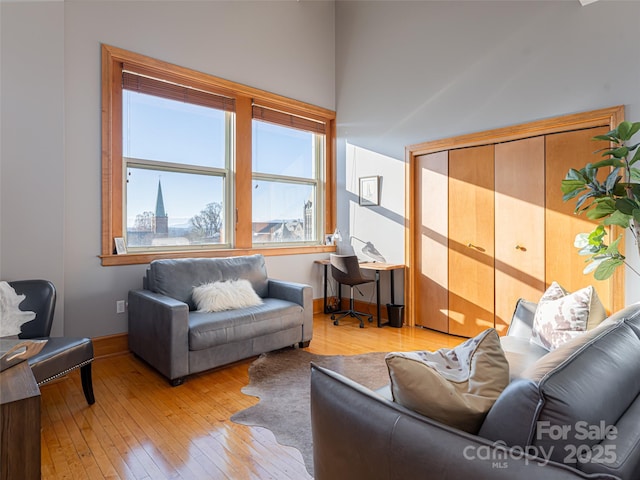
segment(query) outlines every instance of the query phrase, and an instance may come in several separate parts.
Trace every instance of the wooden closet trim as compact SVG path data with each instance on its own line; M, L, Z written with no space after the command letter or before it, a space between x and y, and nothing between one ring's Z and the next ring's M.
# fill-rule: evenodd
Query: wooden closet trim
M624 118L624 106L620 105L602 109L566 115L510 126L415 144L405 147L405 209L406 213L404 237L405 249L405 300L407 325L415 326L415 315L416 283L414 276L416 261L416 246L413 241L413 225L418 225L416 214L416 193L417 163L414 159L418 156L442 151L504 142L545 135L601 126L607 126L613 130ZM613 308L615 312L624 307L624 269L617 269L612 278L613 300ZM612 239L624 233L623 229L616 226L612 232ZM624 252L624 235L619 248Z

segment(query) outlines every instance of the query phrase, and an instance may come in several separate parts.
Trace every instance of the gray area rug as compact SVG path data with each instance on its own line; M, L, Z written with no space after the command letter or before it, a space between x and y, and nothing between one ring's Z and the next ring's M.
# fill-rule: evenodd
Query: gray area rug
M302 453L307 471L313 476L313 462L312 437L310 419L310 362L338 372L372 389L377 389L389 383L388 371L384 361L385 352L370 353L352 356L326 356L309 353L305 350L290 348L264 354L254 361L249 369L250 384L242 389L243 393L260 398L260 402L254 406L234 414L231 418L233 422L250 426L259 426L271 430L280 444L294 447Z

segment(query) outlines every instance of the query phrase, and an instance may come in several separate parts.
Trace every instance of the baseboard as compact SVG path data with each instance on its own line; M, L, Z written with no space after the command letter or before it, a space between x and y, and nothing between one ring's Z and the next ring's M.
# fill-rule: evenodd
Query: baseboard
M128 334L126 333L112 335L92 338L94 350L94 358L101 358L124 354L129 352L128 345Z

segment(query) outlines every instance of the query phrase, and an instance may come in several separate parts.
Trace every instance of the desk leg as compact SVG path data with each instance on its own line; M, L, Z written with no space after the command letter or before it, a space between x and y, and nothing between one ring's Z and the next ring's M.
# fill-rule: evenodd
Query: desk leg
M394 297L394 289L395 291L394 284L394 270L390 270L390 298L391 304L395 304Z
M327 276L328 272L328 267L325 263L324 268L324 289L323 308L323 312L326 314L331 312L328 311L327 304L327 296L328 280Z
M380 304L380 271L376 269L375 273L376 285L376 297L377 319L377 325L379 329L382 326L380 314L381 307Z

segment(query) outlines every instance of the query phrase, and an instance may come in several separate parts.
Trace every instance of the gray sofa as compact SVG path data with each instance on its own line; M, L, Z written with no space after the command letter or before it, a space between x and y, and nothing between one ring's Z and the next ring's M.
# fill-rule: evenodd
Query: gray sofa
M313 315L311 286L268 278L263 255L238 257L155 260L151 262L143 282L143 289L129 292L128 331L129 349L160 372L175 386L181 384L186 376L283 347L295 345L306 348L312 338ZM212 282L247 279L263 301L261 305L217 312L197 312L192 296L193 287Z
M330 370L312 365L311 388L311 407L315 480L436 479L556 479L599 478L640 479L640 304L629 306L608 318L603 324L550 352L529 343L534 304L522 301L518 305L508 335L501 340L510 365L512 380L488 413L477 435L466 433L415 413L391 401L382 391L374 392Z

